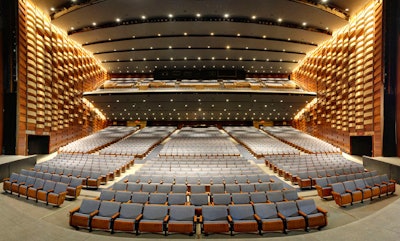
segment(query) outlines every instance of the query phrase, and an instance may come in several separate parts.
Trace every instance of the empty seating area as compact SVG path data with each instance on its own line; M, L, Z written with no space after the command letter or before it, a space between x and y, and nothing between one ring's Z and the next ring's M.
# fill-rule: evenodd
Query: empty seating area
M119 140L124 137L136 131L139 127L114 126L111 126L106 128L91 135L82 138L70 143L67 145L59 148L59 152L70 153L91 153L96 151Z
M340 149L328 143L310 135L300 131L292 127L288 126L272 126L270 127L261 127L263 130L279 139L284 142L294 146L304 152L309 153L341 153Z
M98 153L105 155L124 155L133 156L137 157L142 158L150 152L154 147L160 143L172 133L176 128L174 127L167 127L163 126L161 127L146 127L142 129L130 136L109 146L103 149Z
M297 184L301 187L311 187L315 185L315 182L311 180L319 177L323 177L359 173L364 172L364 168L362 165L349 160L338 154L310 154L306 155L267 156L264 161L268 167L280 176L284 177L286 180L290 181L294 184ZM303 183L301 182L308 179L308 183Z
M221 131L217 127L197 128L188 127L184 127L177 132L173 133L170 137L171 139L166 143L164 145L159 154L159 156L187 156L198 157L221 156L240 156L240 151L236 147L234 143L229 139L229 135Z
M50 160L35 165L34 169L35 171L44 173L46 172L54 174L79 177L84 179L84 186L90 188L98 188L100 184L104 184L125 172L129 168L133 165L134 160L133 157L127 156L94 155L92 154L73 154L61 153Z
M242 127L236 126L234 127L224 127L224 129L230 135L237 141L244 146L254 155L259 158L268 155L275 155L300 154L300 151L293 147L274 138L259 130L254 127Z
M191 235L195 233L204 233L206 236L213 233L229 233L232 235L240 233L251 233L262 234L268 232L279 232L286 233L290 230L294 230L299 229L307 231L311 228L316 228L321 229L327 225L327 211L317 207L314 201L310 199L272 203L264 203L220 206L203 204L198 206L192 204L186 205L157 205L134 203L124 203L113 201L102 200L84 199L79 207L70 210L69 215L69 225L77 229L82 228L86 228L90 231L95 230L102 230L112 232L123 232L134 233L137 235L144 233L157 233L167 235L170 233L179 233ZM201 213L196 212L197 207L201 209Z
M256 165L251 163L243 157L237 156L233 156L219 157L215 156L212 158L188 157L163 157L147 160L146 162L136 174L164 175L166 173L173 176L175 175L180 176L208 176L212 177L217 176L228 175L261 174L262 170Z
M44 175L39 176L36 172L22 169L20 174L16 173L12 173L10 177L3 180L3 190L7 193L14 194L20 197L24 197L27 199L32 199L38 202L40 201L46 203L46 205L50 204L57 207L63 204L67 196L75 198L79 195L82 185L75 185L73 181L71 184L71 178L63 179L59 176L48 175Z
M347 175L347 179L338 180L337 176L318 178L316 180L316 187L318 195L324 199L332 197L337 205L341 206L352 205L356 202L362 202L369 199L372 200L375 196L380 198L383 194L387 196L395 192L396 180L389 180L387 174L379 175L375 172L365 172L359 175Z

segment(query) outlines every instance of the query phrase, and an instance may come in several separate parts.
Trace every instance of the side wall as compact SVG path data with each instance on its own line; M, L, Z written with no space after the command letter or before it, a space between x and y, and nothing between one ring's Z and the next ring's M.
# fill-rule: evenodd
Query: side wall
M350 153L350 136L373 136L373 156L380 156L382 152L382 110L382 18L382 4L374 1L350 21L348 25L334 34L333 38L319 47L303 61L300 67L293 72L292 79L307 90L317 92L317 103L292 123L295 127L327 141L339 147L346 152Z
M59 147L100 129L106 125L106 121L84 104L82 97L83 92L94 89L106 79L106 73L95 59L74 42L68 39L66 34L50 23L50 19L42 14L33 4L26 0L19 0L19 32L18 55L18 89L17 106L18 110L17 143L16 154L27 155L27 135L50 135L50 152L54 151Z

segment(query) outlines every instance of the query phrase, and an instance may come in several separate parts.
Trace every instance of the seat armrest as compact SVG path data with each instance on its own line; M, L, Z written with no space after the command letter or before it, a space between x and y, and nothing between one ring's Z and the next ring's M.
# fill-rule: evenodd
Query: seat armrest
M51 189L47 191L47 193L52 192L54 192L54 189Z
M70 216L74 213L79 211L80 207L77 207L69 211Z
M286 217L281 213L279 212L277 213L278 217L280 217L282 220L286 220Z
M307 217L307 214L300 210L299 209L298 214L304 217Z
M143 217L143 214L139 214L135 219L136 222L140 221Z
M261 221L261 218L258 216L260 215L254 214L254 218L259 222Z
M194 215L193 222L196 223L197 223L198 219L196 215Z
M322 208L318 207L317 206L317 210L325 215L329 212L328 211Z
M201 214L198 219L199 224L200 223L203 223L203 216Z
M92 214L91 212L89 216L92 217L98 214L99 212L99 210L96 210L92 212Z
M166 222L164 223L168 222L170 216L168 215L166 215L163 220L163 222Z
M11 179L9 178L3 178L3 183L5 181L9 181Z
M112 217L111 215L111 218L112 220L116 219L120 214L120 212L115 213Z
M232 217L229 215L227 217L229 223L232 223L233 221Z
M352 193L352 191L347 189L344 191L347 193Z

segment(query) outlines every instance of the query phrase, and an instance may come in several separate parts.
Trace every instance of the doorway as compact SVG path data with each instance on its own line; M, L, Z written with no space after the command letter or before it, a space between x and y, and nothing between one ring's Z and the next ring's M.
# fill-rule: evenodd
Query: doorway
M362 155L368 156L372 156L372 136L351 136L350 138L351 154L353 155L364 156Z
M28 155L39 154L49 154L49 150L50 136L30 135L28 135Z

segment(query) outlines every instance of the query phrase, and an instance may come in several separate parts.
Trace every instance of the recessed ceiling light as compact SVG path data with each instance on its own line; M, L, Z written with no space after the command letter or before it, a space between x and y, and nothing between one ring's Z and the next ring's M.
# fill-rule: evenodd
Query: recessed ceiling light
M254 14L251 18L253 19L253 20L257 18Z
M146 19L146 16L144 15L141 16L142 19Z
M50 8L51 11L55 11L55 8L53 7Z
M201 15L202 14L198 13L197 12L196 17L201 17Z
M184 36L187 36L187 34L188 33L184 32Z
M120 18L116 18L116 22L120 22L122 20Z
M213 36L214 36L214 32L211 32L210 35Z
M228 18L229 16L230 15L226 13L225 15L224 13L224 18Z
M278 22L282 22L284 20L282 18L278 18L277 20Z
M173 14L168 14L168 17L171 18L173 17Z
M226 49L230 49L230 46L228 45L227 44Z
M95 26L98 24L95 22L93 22L92 25Z
M302 25L305 26L307 25L307 22L303 22Z

